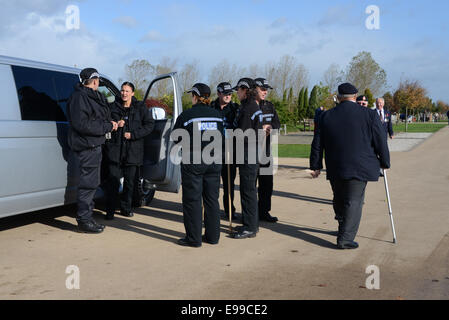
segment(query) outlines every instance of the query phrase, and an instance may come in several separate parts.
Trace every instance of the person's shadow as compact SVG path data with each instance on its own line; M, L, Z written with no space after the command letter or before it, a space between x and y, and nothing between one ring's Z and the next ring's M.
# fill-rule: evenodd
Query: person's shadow
M14 228L34 223L40 223L58 229L75 232L79 232L76 221L76 205L68 205L66 206L43 210L12 217L4 218L0 227L0 231ZM139 234L157 239L174 243L180 238L184 237L185 233L151 224L141 222L134 219L122 216L118 213L115 215L114 220L104 220L105 214L97 209L102 209L102 203L100 201L93 213L94 219L108 228L114 228ZM327 248L335 248L334 244L309 233L314 233L332 235L337 235L334 231L297 225L280 221L276 223L272 223L261 221L260 228L270 230L285 235L297 238L310 243ZM175 202L157 199L154 199L149 207L136 208L134 211L136 215L143 215L158 219L170 221L183 224L182 207L182 203ZM220 227L220 232L230 235L230 230L227 218L222 215L222 221ZM241 214L237 214L239 219L233 221L233 228L241 223ZM65 216L73 219L73 223L58 219ZM289 197L294 197L294 194L288 194ZM325 199L314 199L325 202Z
M329 241L313 235L309 233L325 234L326 235L337 236L337 231L333 231L319 228L316 228L291 224L280 221L273 223L262 221L260 223L260 228L264 228L284 235L294 237L313 244L323 247L333 249L337 249L336 245Z

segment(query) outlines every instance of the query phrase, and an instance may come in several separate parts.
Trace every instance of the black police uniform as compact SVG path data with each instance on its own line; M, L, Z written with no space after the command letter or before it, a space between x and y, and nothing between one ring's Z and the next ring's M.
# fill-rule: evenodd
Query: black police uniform
M96 224L92 217L92 211L94 207L94 203L93 199L97 189L100 184L100 171L102 156L102 145L105 141L105 134L111 131L113 127L107 102L103 95L97 91L87 87L80 83L75 86L75 90L68 101L67 106L69 126L69 145L76 155L79 161L80 171L80 176L78 188L77 201L78 208L77 215L77 220L80 225L84 225L90 222Z
M277 217L272 217L269 213L271 209L271 199L273 191L273 174L269 174L266 172L261 172L264 174L261 174L259 169L258 180L258 198L259 220L265 220L271 222L277 222ZM280 129L280 121L277 113L273 104L270 101L264 100L260 102L260 107L262 111L263 115L262 116L264 124L268 124L272 126L272 129ZM272 166L271 141L269 135L266 140L265 150L267 155L270 159L269 163L260 165L261 168L266 168L270 167L270 163Z
M249 154L257 154L257 141L250 141L245 138L243 159L243 163L236 163L239 169L240 183L240 189L242 213L242 219L243 227L236 230L238 231L233 238L239 238L254 237L259 229L258 205L257 196L256 182L259 165L257 159L255 164L250 162ZM240 129L244 132L247 130L253 130L257 139L258 130L262 128L263 121L262 112L255 100L246 99L242 101L241 106L234 122L235 128Z
M223 121L220 113L216 110L205 104L196 104L191 108L181 113L175 124L174 129L186 129L190 138L190 159L189 163L184 163L184 158L181 165L182 183L182 194L184 225L186 232L186 238L178 240L178 244L198 247L202 245L202 205L204 204L205 241L212 244L218 243L220 235L220 221L219 204L218 200L219 196L221 163L205 164L201 157L201 163L197 164L193 162L195 153L201 152L211 142L201 141L200 148L196 150L192 147L194 146L193 137L199 133L199 137L202 137L203 133L210 130L219 132L222 139L223 131Z
M126 216L132 216L132 202L134 191L134 183L139 167L143 164L144 150L144 137L151 133L154 126L154 122L145 104L132 97L131 107L127 108L123 106L123 101L119 99L111 105L111 113L113 121L125 120L125 125L112 134L111 139L106 142L105 146L108 162L108 170L109 174L108 181L106 188L107 198L106 205L107 219L112 219L114 215L119 191L120 179L123 175L124 181L123 190L120 205L121 213ZM125 132L130 132L131 136L129 140L124 137Z
M327 174L327 178L331 184L334 195L333 202L334 211L339 224L337 242L338 248L355 248L359 245L353 241L357 233L361 217L365 191L367 181L378 181L380 167L389 168L390 164L389 152L385 133L380 120L375 111L361 106L351 101L344 101L321 115L316 133L315 133L311 148L310 165L310 170L319 170L323 169L322 160L324 150ZM351 85L344 84L339 87L339 94L354 94L358 91Z
M235 157L231 164L226 164L225 143L225 139L223 139L223 163L221 175L222 179L224 193L223 198L223 202L225 214L229 214L229 209L228 176L228 165L230 170L230 194L231 200L232 216L234 217L236 210L234 203L234 199L235 179L236 175L237 167L235 163ZM231 101L222 110L220 104L219 99L217 99L210 105L222 115L223 121L224 130L229 129L234 129L233 123L236 115L239 108L239 105ZM235 148L233 154L235 156ZM232 145L235 147L235 144Z

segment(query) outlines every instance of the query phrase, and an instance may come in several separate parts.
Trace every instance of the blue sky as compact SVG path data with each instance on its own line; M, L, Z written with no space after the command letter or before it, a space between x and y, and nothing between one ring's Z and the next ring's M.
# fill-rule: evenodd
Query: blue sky
M32 0L5 1L1 0L2 10L0 14L0 54L66 65L94 66L117 81L119 77L123 77L124 67L135 59L146 59L153 64L159 63L164 56L176 60L178 67L196 60L200 66L201 78L197 81L206 81L210 69L224 59L241 66L257 63L262 66L269 61L275 61L284 55L294 56L309 71L309 87L322 80L324 71L334 62L344 69L352 58L360 51L369 51L386 72L390 90L394 90L401 79L419 80L427 89L434 100L441 99L449 103L449 23L447 17L449 10L449 0L417 1L388 0L352 1L277 1L265 0L213 1L198 0L182 1L151 1L123 0L101 1ZM80 30L66 30L65 25L65 10L68 5L79 6L81 25ZM364 26L368 15L364 12L368 5L377 5L380 10L380 30L369 30Z

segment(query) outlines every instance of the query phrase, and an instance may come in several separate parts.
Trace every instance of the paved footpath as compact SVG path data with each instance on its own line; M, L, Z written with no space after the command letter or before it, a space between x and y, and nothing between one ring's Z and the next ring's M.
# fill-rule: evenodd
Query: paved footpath
M393 299L449 299L449 165L449 128L445 127L409 152L392 152L392 167L388 174L398 242L393 244L383 181L368 184L362 220L357 239L361 248L342 251L335 248L335 232L337 225L333 217L330 186L323 175L313 181L307 171L308 159L282 159L276 176L272 213L281 220L275 224L262 223L257 238L238 240L227 238L228 221L222 220L222 236L217 246L205 244L200 248L185 248L175 244L177 239L184 236L182 216L181 194L158 193L150 207L140 208L133 218L117 217L114 221L108 222L105 232L97 236L75 233L74 206L52 209L0 220L0 299ZM80 270L80 290L66 289L66 267L75 264ZM366 267L376 265L380 272L380 290L370 290L366 286ZM239 198L237 192L236 209L240 211Z

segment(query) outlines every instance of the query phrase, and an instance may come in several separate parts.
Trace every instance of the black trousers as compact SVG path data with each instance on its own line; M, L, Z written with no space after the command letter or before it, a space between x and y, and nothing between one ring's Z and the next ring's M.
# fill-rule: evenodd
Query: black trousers
M330 180L334 196L333 201L333 206L335 214L335 218L339 223L337 242L352 241L355 239L359 226L361 218L365 192L367 181L362 181L353 179L351 180Z
M121 165L117 163L108 163L108 170L109 174L106 189L106 212L112 215L115 211L119 194L120 180L123 175L124 180L123 189L120 199L120 210L126 213L130 213L132 209L132 205L134 190L134 184L138 166L132 165Z
M242 164L238 165L239 169L240 183L240 190L242 213L242 221L244 229L250 231L257 232L259 227L258 206L256 183L258 168L258 164Z
M184 224L186 232L186 240L194 244L202 244L202 208L204 203L204 215L205 235L208 241L212 243L218 243L220 235L219 189L220 187L220 179L221 165L211 164L213 165L193 164L186 165L182 163L181 167L182 181L182 195Z
M273 175L260 175L259 173L258 178L258 203L259 215L263 215L269 213L271 209L271 201L273 190Z
M223 164L221 174L224 193L223 198L223 203L225 214L228 215L229 213L229 203L228 196L229 198L228 183L228 165L230 169L230 188L231 206L232 212L233 214L236 210L236 209L234 205L234 198L235 180L237 168L238 167L234 164Z
M93 200L97 189L100 184L101 161L102 157L102 149L100 145L94 148L81 151L75 153L79 161L80 173L77 195L77 204L78 208L77 213L77 222L87 222L92 219L92 215L94 207L94 202Z

